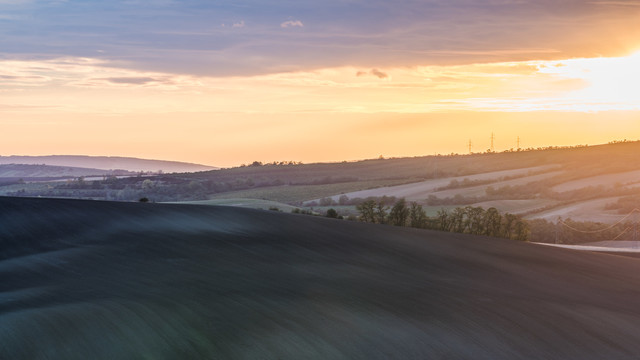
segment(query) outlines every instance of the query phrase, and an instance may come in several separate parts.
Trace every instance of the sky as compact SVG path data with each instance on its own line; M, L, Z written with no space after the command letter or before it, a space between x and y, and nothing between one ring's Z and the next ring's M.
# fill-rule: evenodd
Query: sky
M613 140L640 139L640 1L512 0L327 0L323 1L285 0L146 0L79 1L71 0L0 0L0 155L80 154L122 156L185 161L225 167L256 161L286 161L319 162L456 153L479 152L489 150L492 132L496 151L521 148L605 143Z

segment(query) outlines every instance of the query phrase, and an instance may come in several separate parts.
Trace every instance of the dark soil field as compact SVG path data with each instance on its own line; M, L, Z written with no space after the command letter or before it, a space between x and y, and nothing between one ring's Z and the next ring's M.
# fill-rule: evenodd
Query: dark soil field
M0 359L520 359L637 359L640 355L640 259L568 250L505 240L237 208L21 198L0 198Z

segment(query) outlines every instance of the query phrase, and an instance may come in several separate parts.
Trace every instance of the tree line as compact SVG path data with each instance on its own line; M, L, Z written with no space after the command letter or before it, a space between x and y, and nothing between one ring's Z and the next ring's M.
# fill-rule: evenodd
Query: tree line
M544 219L536 219L530 220L531 232L530 238L532 242L567 244L580 244L593 242L619 240L637 240L639 227L637 220L635 222L630 220L614 224L609 224L591 221L575 221L569 218L565 219L559 218L555 222Z
M469 206L456 208L451 211L442 208L435 217L429 217L421 205L415 202L408 204L402 197L391 206L385 205L383 201L367 200L356 206L361 221L382 224L388 224L396 226L403 226L477 235L482 235L512 239L522 241L528 241L530 232L529 224L519 216L508 213L502 214L494 207L487 209Z

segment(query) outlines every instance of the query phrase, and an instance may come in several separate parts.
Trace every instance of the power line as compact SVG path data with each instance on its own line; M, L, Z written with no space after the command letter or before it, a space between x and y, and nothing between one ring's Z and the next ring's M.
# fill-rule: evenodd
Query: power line
M614 241L621 237L623 235L629 230L631 229L631 226L628 227L622 231L619 235L615 237L612 241Z
M610 229L614 227L622 222L635 212L640 212L640 209L636 208L634 208L630 213L626 215L617 222L605 228L598 230L591 230L587 231L578 229L573 227L569 225L565 222L559 218L559 222L561 223L568 228L575 231L583 233L597 233L605 231Z
M634 209L615 223L609 226L602 229L596 230L581 230L571 226L561 219L558 219L558 222L568 228L574 231L585 234L589 234L600 233L611 229L618 225L624 221L629 217L636 212L640 212L640 209L634 207ZM633 226L634 232L633 236L635 241L637 238L637 229L638 223L637 219ZM623 234L633 227L629 226L620 233L614 240L618 239Z

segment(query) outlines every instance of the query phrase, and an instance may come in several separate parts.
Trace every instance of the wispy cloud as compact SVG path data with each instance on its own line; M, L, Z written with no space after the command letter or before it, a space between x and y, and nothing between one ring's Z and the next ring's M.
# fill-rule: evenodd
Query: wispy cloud
M385 79L389 77L388 74L377 69L372 69L370 73L375 76L381 79Z
M104 88L129 86L130 87L151 87L166 90L178 90L200 84L198 79L188 76L163 73L155 73L117 68L114 63L86 58L60 58L41 61L33 60L0 60L0 89L4 88L9 89L27 86L34 87L100 87Z
M640 6L640 2L631 0L632 1L591 1L590 4L598 5L613 6Z
M358 71L356 74L358 77L370 75L377 77L380 79L385 79L390 78L388 74L378 69L374 68L369 71Z
M147 112L177 110L256 113L297 113L313 109L324 112L353 112L372 113L383 112L416 113L469 110L476 111L511 111L558 110L587 111L640 109L640 78L636 57L626 58L576 59L557 61L531 61L462 65L377 68L358 70L352 67L332 67L312 71L284 72L259 76L219 77L181 75L116 68L113 63L70 58L41 61L0 61L0 90L5 98L23 99L21 103L28 104L30 97L23 91L25 87L51 89L53 94L72 93L85 90L88 96L105 92L118 99L118 111L133 111L144 106ZM134 102L130 94L142 95L147 102ZM79 109L83 107L69 103L67 107ZM55 104L46 102L33 105L44 106ZM246 98L257 99L248 105ZM611 68L622 70L612 74ZM372 82L371 78L385 80Z
M638 46L640 7L638 1L609 0L591 1L568 0L563 2L523 0L430 0L426 1L404 0L386 2L328 0L320 2L295 2L295 16L283 17L292 12L292 2L279 0L250 1L242 5L232 0L212 2L203 0L183 1L130 1L87 2L80 6L75 2L0 0L0 55L13 55L36 59L64 57L83 58L96 57L124 68L195 75L239 76L346 66L363 69L431 65L443 65L570 58L596 56L615 56L630 52Z
M41 110L42 109L49 109L49 110L57 108L56 106L41 106L35 105L13 104L0 104L0 110L5 111L25 111L37 109Z
M35 0L0 0L0 5L8 5L25 4L30 3L34 1Z
M151 77L114 77L112 78L106 78L105 80L112 83L119 84L126 84L143 85L152 83L159 82L159 80Z
M282 22L280 25L281 28L298 27L304 27L304 24L299 20L287 20L289 21Z

